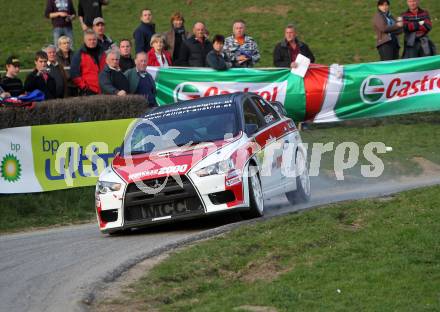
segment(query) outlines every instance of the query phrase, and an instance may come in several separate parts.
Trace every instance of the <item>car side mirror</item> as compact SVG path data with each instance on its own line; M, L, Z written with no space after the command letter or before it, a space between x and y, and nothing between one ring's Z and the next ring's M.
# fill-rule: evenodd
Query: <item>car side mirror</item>
M245 127L245 131L248 136L250 136L257 132L258 128L258 125L256 124L246 124Z

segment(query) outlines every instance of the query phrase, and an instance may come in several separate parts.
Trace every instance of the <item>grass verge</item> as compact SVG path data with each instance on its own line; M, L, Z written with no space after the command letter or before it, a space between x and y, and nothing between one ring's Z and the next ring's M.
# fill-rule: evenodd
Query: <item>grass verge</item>
M67 225L85 222L94 220L95 215L94 204L94 187L79 188L42 193L26 194L0 195L0 210L2 215L0 219L0 233L6 233L56 225Z
M440 232L440 186L406 192L392 197L335 204L328 207L282 217L240 228L226 235L212 239L173 254L124 292L124 296L97 307L100 309L123 307L130 310L179 311L337 311L347 310L378 311L438 311L440 307L440 243L436 234Z

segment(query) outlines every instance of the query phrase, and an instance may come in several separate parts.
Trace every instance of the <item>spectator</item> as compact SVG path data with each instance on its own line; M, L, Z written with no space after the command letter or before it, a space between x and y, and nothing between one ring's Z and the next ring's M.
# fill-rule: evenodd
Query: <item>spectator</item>
M213 39L213 50L208 53L206 63L207 61L208 66L214 69L219 70L225 70L232 67L232 63L229 60L227 56L223 51L223 48L225 40L224 36L220 35L216 35Z
M110 38L105 35L105 22L103 18L102 17L98 17L94 19L93 24L93 29L97 35L98 41L98 43L101 47L103 51L106 51L114 47L114 43L113 42Z
M95 18L99 17L103 17L102 12L102 5L107 5L109 2L109 0L79 0L78 7L78 14L80 23L83 31L93 27L93 22Z
M151 75L146 71L147 61L147 55L144 51L136 54L135 61L136 67L128 70L125 74L128 80L129 84L129 94L135 94L142 95L146 98L151 108L157 106L156 97L156 89L155 82Z
M6 72L5 76L1 79L0 84L4 91L10 94L10 96L15 97L25 94L25 93L22 81L18 77L20 70L20 63L19 59L14 56L7 57L5 68L6 66Z
M128 80L121 71L119 66L120 54L119 50L111 50L107 52L106 61L107 64L104 69L99 75L99 81L101 89L103 94L109 94L113 95L124 96L128 94L129 88Z
M428 34L432 28L432 24L428 10L424 10L419 7L420 1L418 0L407 0L408 10L402 14L404 34L404 50L402 58L410 58L436 55L436 48L428 36Z
M78 96L78 90L74 83L72 82L70 72L71 61L73 52L71 48L70 42L70 38L66 36L61 36L58 41L57 61L63 66L65 71L67 82L67 92L66 96L69 97Z
M208 53L212 50L212 44L207 38L207 33L205 24L202 22L196 22L193 27L193 35L182 43L179 58L176 64L181 66L202 67L206 67L206 57Z
M72 0L47 0L46 8L45 13L46 18L50 18L52 22L53 28L53 33L54 45L57 45L59 37L64 35L69 37L73 44L73 38L72 21L75 17L76 13L73 5Z
M56 49L55 45L48 45L43 51L46 52L48 59L47 64L48 73L55 81L56 85L56 89L55 98L64 98L67 92L67 79L65 71L64 66L57 62Z
M162 36L158 34L156 34L152 36L150 44L152 47L148 53L147 54L147 60L148 58L147 66L151 66L168 67L172 65L171 56L169 52L165 50L164 49L164 40Z
M298 66L295 61L298 55L301 54L310 59L313 64L315 62L315 58L313 54L309 48L307 44L298 40L296 30L294 24L288 24L285 29L284 36L284 40L278 43L275 47L273 53L273 62L275 67L281 67L294 68Z
M228 56L232 63L233 67L251 67L260 60L260 55L257 44L253 38L245 34L246 28L246 23L242 20L238 20L233 23L233 35L225 39L224 51Z
M390 4L390 0L379 0L377 3L377 11L373 18L373 25L376 32L376 46L378 50L380 57L382 61L394 60L399 58L399 52L400 46L397 37L402 31L403 24L402 21L396 21L390 12L389 8Z
M105 54L98 45L96 33L92 30L88 30L84 32L84 44L74 55L72 59L71 70L71 78L73 82L79 89L79 95L92 95L101 93L98 77L99 73L104 69L106 62Z
M171 29L165 33L165 47L170 53L174 62L178 60L180 51L181 45L183 41L190 37L190 33L185 30L184 25L184 18L180 12L175 12L171 17Z
M150 44L151 38L155 32L155 25L152 21L153 15L150 9L145 8L141 10L140 18L141 22L139 26L135 30L133 34L135 41L135 50L136 54L140 52L147 52L151 49Z
M126 39L122 39L119 44L120 56L119 64L122 72L124 72L131 68L135 67L135 64L133 59L131 55L131 44L130 40Z
M55 81L48 73L47 66L48 58L47 54L43 51L38 51L35 55L35 68L27 77L24 84L24 88L26 92L32 92L36 90L39 90L45 94L45 100L53 99L56 98L56 85Z

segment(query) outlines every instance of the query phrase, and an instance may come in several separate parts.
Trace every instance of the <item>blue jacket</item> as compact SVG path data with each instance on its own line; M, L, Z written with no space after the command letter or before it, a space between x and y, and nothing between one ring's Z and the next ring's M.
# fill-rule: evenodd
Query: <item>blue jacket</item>
M150 49L150 42L151 38L155 33L155 24L149 23L145 23L141 22L141 23L136 29L133 34L133 36L135 40L135 50L136 54L140 52L144 52L147 53Z

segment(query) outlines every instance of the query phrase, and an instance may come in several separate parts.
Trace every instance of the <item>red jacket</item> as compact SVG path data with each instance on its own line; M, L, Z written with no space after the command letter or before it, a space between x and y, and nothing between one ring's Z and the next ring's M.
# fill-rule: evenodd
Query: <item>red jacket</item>
M160 64L158 60L157 59L156 54L154 50L154 48L151 48L147 54L147 60L148 58L147 65L148 66L160 66ZM171 56L169 52L165 50L163 50L162 53L163 57L165 57L167 61L169 66L171 66L172 65Z
M100 50L99 57L99 64L97 64L93 56L89 54L84 46L75 53L72 59L71 66L71 78L73 82L79 89L84 90L89 90L97 94L101 93L99 82L99 74L104 68L106 64L106 56L104 52Z
M430 17L429 12L418 7L417 13L413 13L409 10L403 13L402 16L404 25L404 29L405 33L416 32L418 38L425 35L432 29L432 23ZM418 24L422 21L425 23L422 25Z

